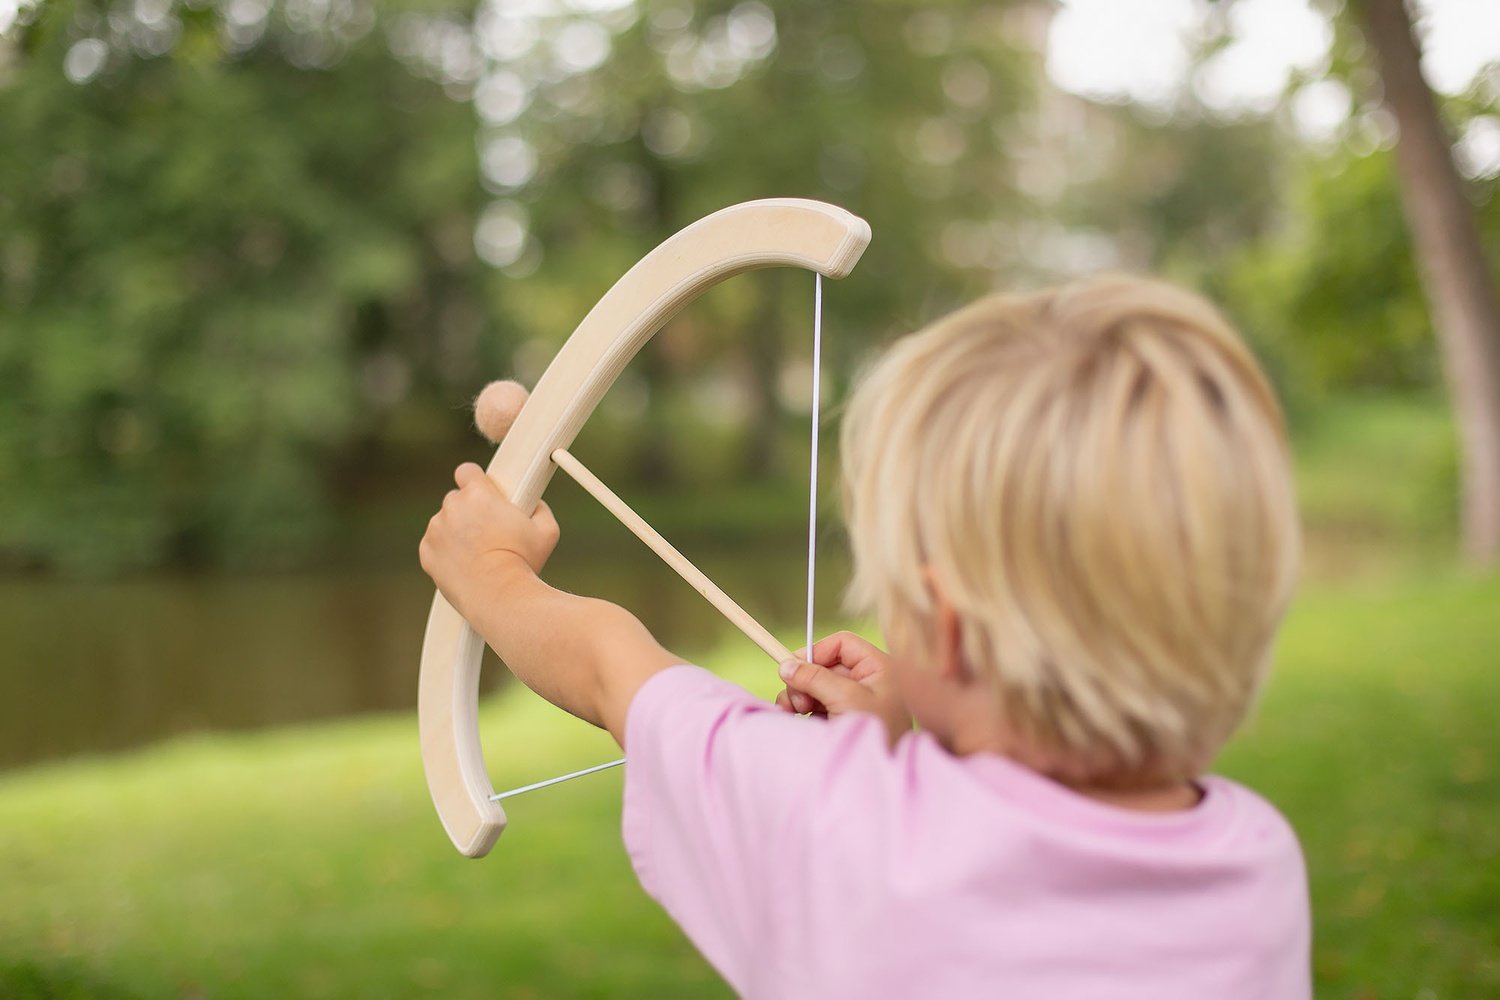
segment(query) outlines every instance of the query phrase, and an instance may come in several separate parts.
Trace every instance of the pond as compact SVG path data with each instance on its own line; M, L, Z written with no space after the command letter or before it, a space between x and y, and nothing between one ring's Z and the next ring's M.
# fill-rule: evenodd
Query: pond
M11 768L47 759L122 750L181 733L225 729L251 729L361 713L414 710L422 635L433 588L413 561L384 568L254 576L162 575L103 582L62 581L42 577L0 578L0 768ZM636 612L666 646L686 656L697 656L734 631L697 594L629 536L609 541L564 539L545 576L558 587L614 600ZM682 545L686 553L754 616L787 639L799 633L805 603L805 541L791 531L750 543ZM848 565L831 546L820 562L819 608L833 613ZM510 676L490 657L483 674L489 690Z

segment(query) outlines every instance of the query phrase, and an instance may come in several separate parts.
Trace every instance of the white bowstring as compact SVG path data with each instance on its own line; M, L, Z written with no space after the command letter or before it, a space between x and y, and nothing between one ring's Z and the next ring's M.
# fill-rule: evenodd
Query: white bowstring
M811 412L812 416L809 503L806 640L806 658L811 662L814 637L814 600L818 478L821 366L822 300L822 274L816 272L815 293ZM491 795L490 801L499 801L516 795L550 786L622 765L626 762L626 758L622 758Z
M625 764L625 757L616 760L586 768L556 777L491 795L489 800L498 801L516 795L545 787Z
M811 428L807 572L806 624L806 658L811 663L814 638L814 595L819 453L822 308L822 274L816 272L812 374Z

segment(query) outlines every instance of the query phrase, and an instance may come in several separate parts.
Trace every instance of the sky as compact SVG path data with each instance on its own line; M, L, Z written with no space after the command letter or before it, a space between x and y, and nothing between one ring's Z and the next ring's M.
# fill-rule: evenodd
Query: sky
M1198 0L1063 0L1048 37L1047 72L1063 90L1098 98L1168 105L1189 72L1190 38L1202 27L1202 7ZM1210 108L1227 113L1268 111L1275 105L1293 72L1320 69L1331 41L1328 22L1304 0L1237 0L1228 12L1235 41L1200 68L1194 83L1195 94ZM1500 0L1415 0L1424 50L1423 71L1432 87L1449 95L1464 92L1487 63L1500 64ZM1292 119L1301 134L1312 141L1330 135L1348 116L1352 98L1341 82L1322 80L1302 88L1291 102ZM1456 142L1455 153L1460 169L1471 178L1500 174L1500 115L1476 116Z
M1072 92L1099 97L1126 97L1149 102L1164 100L1187 70L1188 52L1185 39L1199 22L1201 6L1196 0L1065 0L1053 23L1048 46L1048 70L1055 83ZM1229 9L1236 41L1207 66L1200 86L1212 107L1265 107L1276 98L1292 69L1316 67L1328 49L1329 33L1326 21L1303 0L1239 0ZM1432 86L1447 93L1461 92L1488 61L1500 61L1500 3L1495 0L1417 0L1424 15L1424 70Z

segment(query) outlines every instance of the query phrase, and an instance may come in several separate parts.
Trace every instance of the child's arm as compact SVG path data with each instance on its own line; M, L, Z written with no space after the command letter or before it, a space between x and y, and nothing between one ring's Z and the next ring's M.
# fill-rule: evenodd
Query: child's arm
M455 471L456 490L450 491L438 513L431 519L419 549L422 564L447 599L480 634L520 680L550 702L583 719L608 730L623 747L625 714L637 690L652 674L682 661L664 649L633 615L610 602L563 593L545 584L536 575L554 548L560 531L548 507L542 503L530 518L523 514L479 466L467 462Z

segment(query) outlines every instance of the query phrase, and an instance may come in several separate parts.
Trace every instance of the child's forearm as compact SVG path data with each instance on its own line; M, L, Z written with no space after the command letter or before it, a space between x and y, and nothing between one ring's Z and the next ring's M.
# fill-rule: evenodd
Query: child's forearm
M569 594L548 586L519 558L501 560L458 608L520 681L552 703L585 720L609 730L623 747L625 714L635 693L650 675L678 662L630 612L606 601Z

